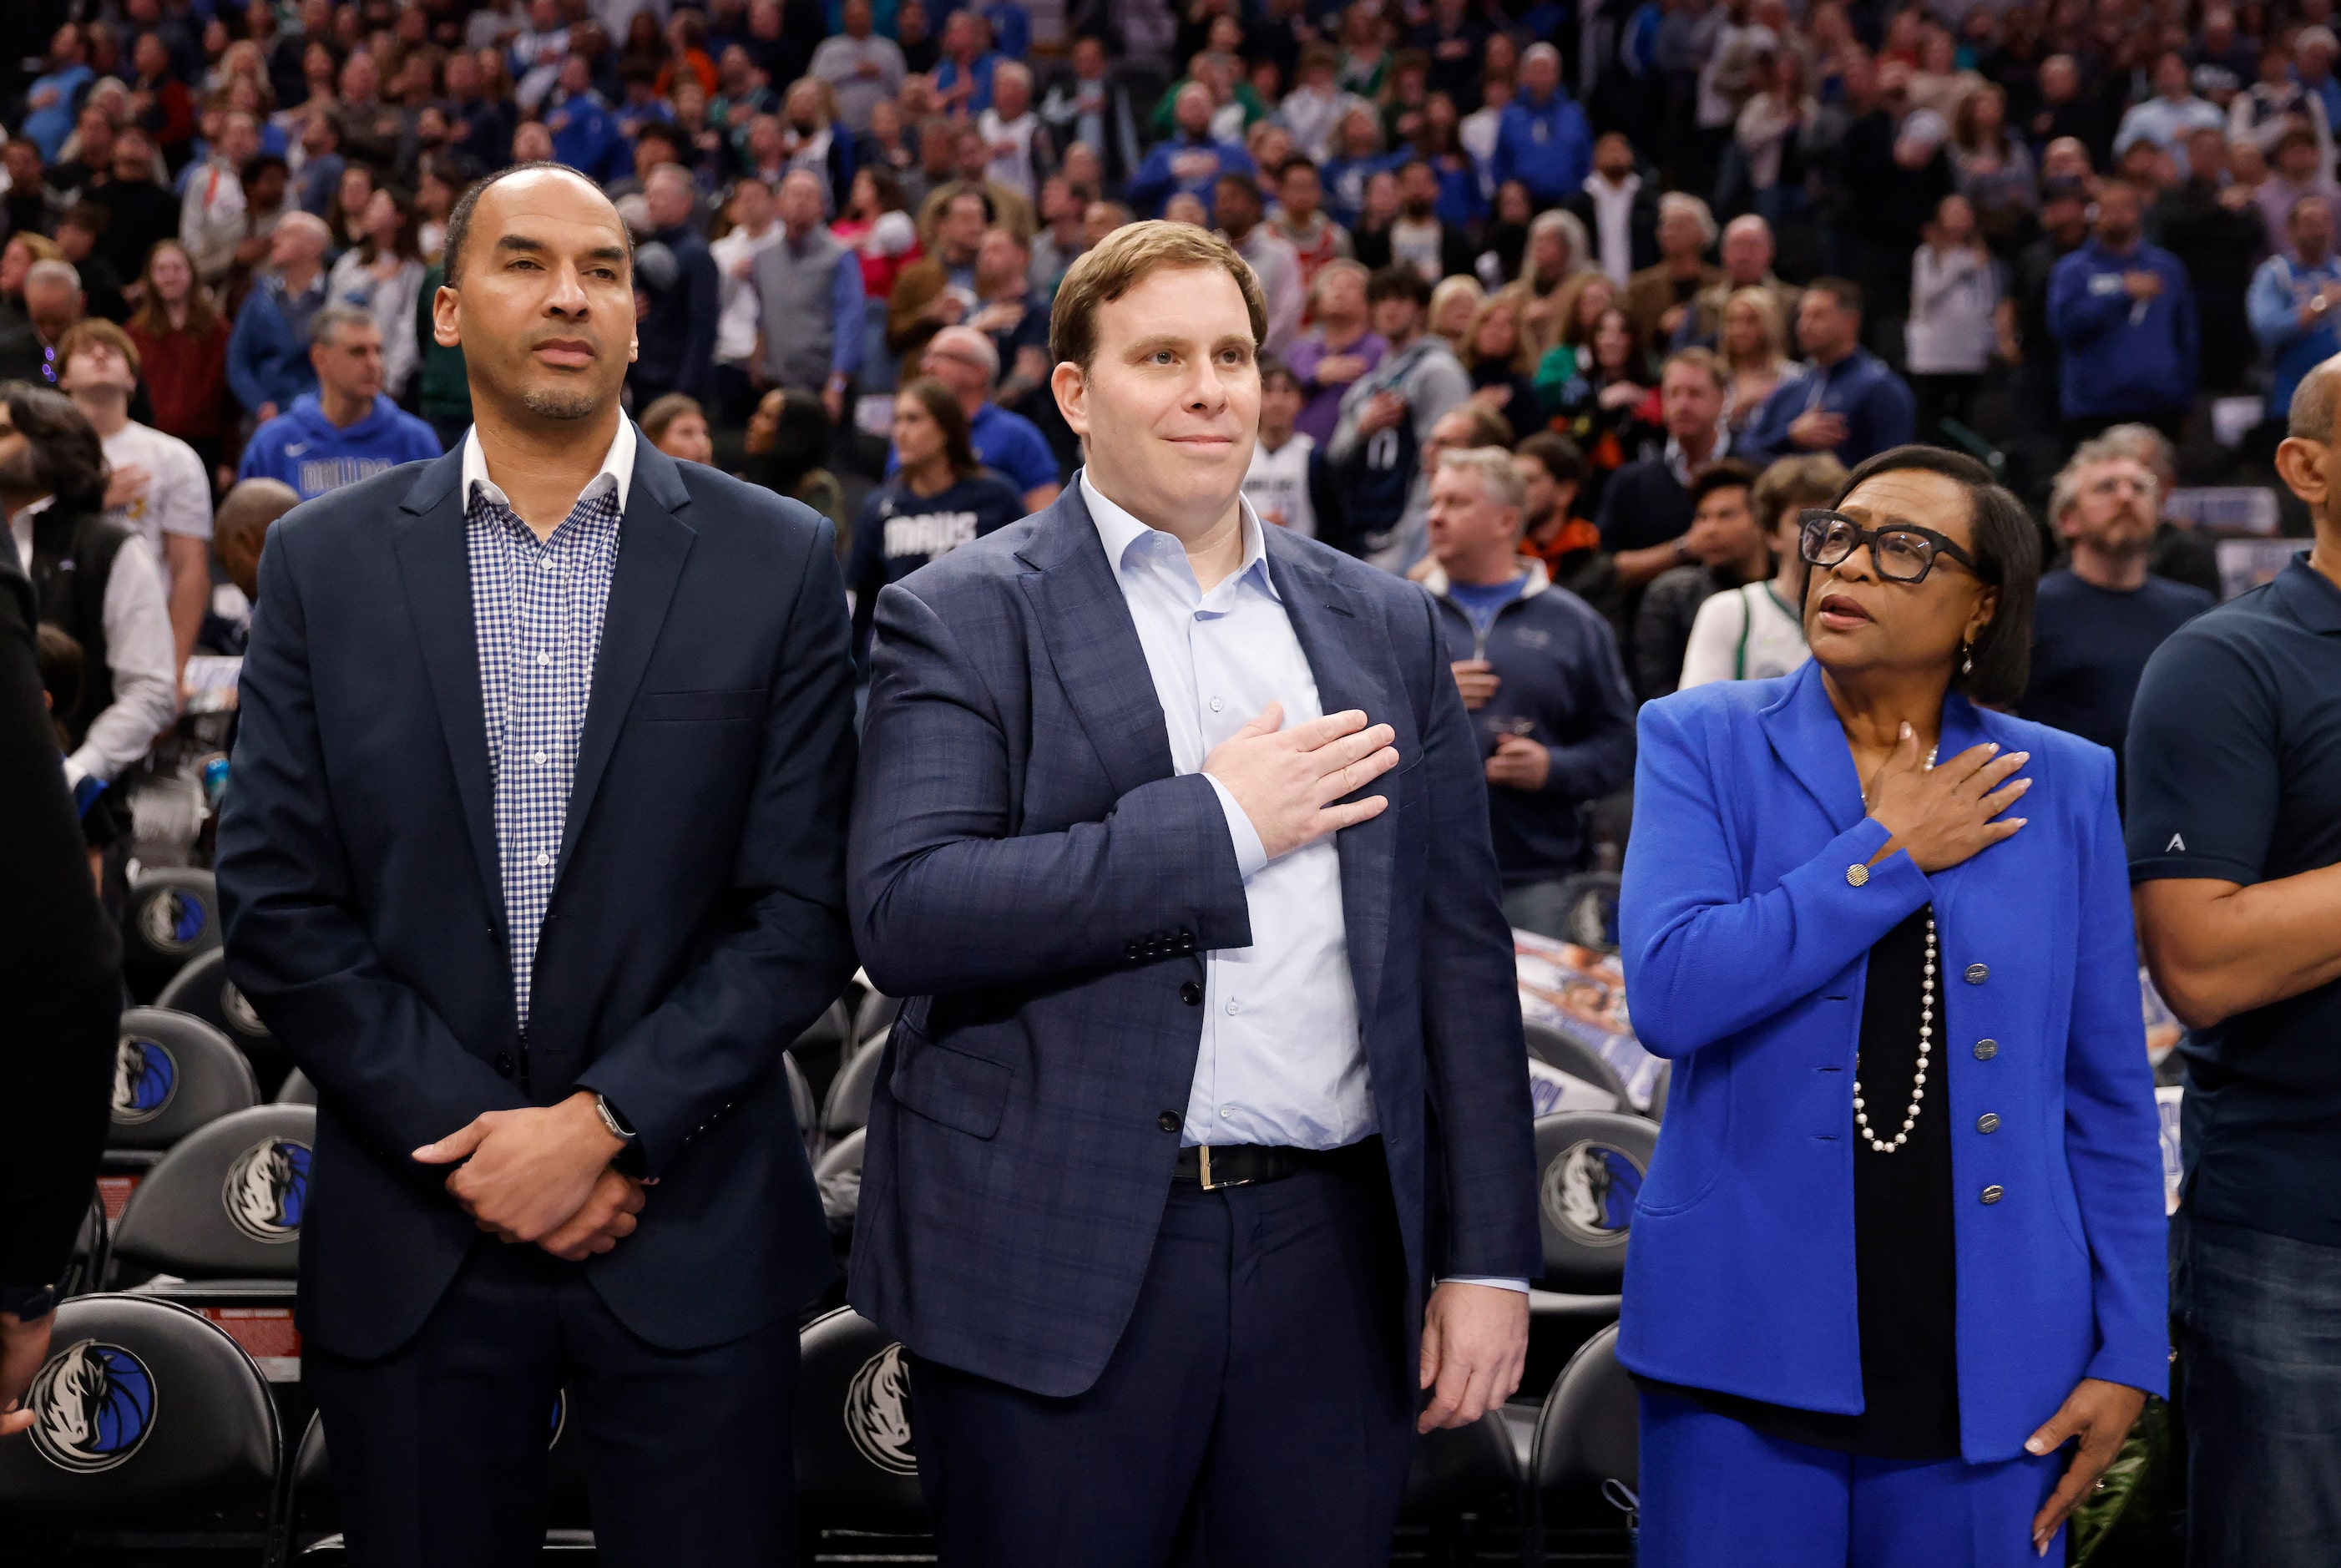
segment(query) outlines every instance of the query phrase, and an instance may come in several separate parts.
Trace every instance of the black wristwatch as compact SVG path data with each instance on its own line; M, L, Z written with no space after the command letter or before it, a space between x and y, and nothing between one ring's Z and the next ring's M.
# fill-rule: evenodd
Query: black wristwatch
M55 1308L57 1298L55 1284L51 1283L35 1286L0 1285L0 1314L15 1315L21 1323L28 1323L47 1317Z

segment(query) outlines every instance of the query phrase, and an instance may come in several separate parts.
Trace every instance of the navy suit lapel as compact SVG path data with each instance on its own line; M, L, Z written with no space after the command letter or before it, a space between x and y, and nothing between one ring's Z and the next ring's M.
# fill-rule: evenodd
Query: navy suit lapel
M618 547L555 874L563 874L656 644L695 533L673 514L689 504L689 494L673 461L638 436L634 473L620 528Z
M1791 680L1786 694L1760 712L1760 718L1771 748L1822 809L1837 833L1849 829L1863 816L1862 787L1841 723L1830 703L1817 664L1809 660Z
M1354 596L1308 559L1305 549L1272 525L1265 528L1270 571L1317 684L1322 713L1363 710L1371 724L1391 719L1404 695L1378 676L1389 667L1389 650ZM1381 794L1390 803L1380 815L1337 833L1347 944L1360 1016L1370 1015L1378 998L1387 951L1392 876L1398 841L1399 777L1395 769L1349 799Z
M451 763L461 807L491 916L502 938L505 923L476 633L463 501L457 493L462 459L460 447L426 466L400 505L403 515L394 521L393 546Z
M1035 611L1060 686L1100 759L1116 796L1174 774L1164 714L1131 612L1076 482L1038 518L1032 536L1017 554L1035 573L1019 579Z

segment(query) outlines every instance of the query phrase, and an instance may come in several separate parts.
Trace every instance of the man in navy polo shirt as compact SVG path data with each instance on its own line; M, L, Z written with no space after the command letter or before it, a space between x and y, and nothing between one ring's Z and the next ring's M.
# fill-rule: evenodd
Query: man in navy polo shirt
M2127 844L2141 945L2160 993L2189 1028L2183 1134L2187 1175L2173 1235L2174 1288L2189 1460L2189 1563L2193 1568L2326 1568L2341 1559L2341 359L2310 372L2293 399L2277 468L2316 518L2316 544L2269 583L2197 618L2172 635L2146 665L2128 733Z

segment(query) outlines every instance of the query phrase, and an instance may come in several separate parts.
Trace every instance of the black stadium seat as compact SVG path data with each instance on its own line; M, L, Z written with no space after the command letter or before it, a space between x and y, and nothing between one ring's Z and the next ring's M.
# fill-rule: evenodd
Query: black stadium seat
M873 1087L882 1061L885 1041L882 1037L863 1042L847 1059L830 1087L821 1121L825 1140L831 1144L867 1124Z
M1529 1053L1543 1064L1574 1078L1589 1088L1610 1096L1609 1110L1630 1112L1632 1107L1626 1085L1619 1073L1591 1044L1567 1031L1540 1022L1524 1023L1524 1035ZM1587 1105L1574 1108L1596 1109L1603 1107Z
M897 1537L922 1535L930 1526L918 1483L908 1371L902 1346L850 1308L840 1308L813 1321L802 1333L794 1451L802 1563L811 1563L824 1535L837 1533ZM857 1553L873 1551L872 1543L856 1543Z
M1548 1518L1563 1512L1612 1524L1632 1525L1639 1483L1638 1460L1639 1413L1636 1388L1616 1356L1617 1328L1613 1325L1593 1337L1578 1352L1548 1395L1539 1417L1529 1471L1531 1561L1542 1562L1542 1528Z
M300 1390L300 1345L293 1313L301 1223L308 1193L309 1162L315 1139L315 1111L306 1106L266 1105L237 1113L199 1129L172 1149L139 1185L115 1230L115 1281L146 1280L129 1288L177 1303L212 1320L236 1339L281 1392L288 1426L306 1413L307 1402Z
M282 1282L287 1293L297 1272L299 1233L315 1134L315 1110L310 1106L273 1104L247 1109L212 1122L182 1140L154 1167L131 1199L115 1233L116 1263L191 1281Z
M834 1003L805 1029L792 1044L792 1050L809 1052L823 1049L841 1050L852 1044L852 1020L842 1002Z
M1428 1526L1444 1561L1473 1562L1476 1533L1464 1530L1464 1515L1478 1519L1491 1510L1516 1518L1519 1497L1520 1473L1517 1456L1500 1413L1491 1411L1477 1422L1462 1427L1436 1429L1417 1439L1400 1511L1401 1528Z
M174 866L144 871L132 887L123 918L124 974L133 998L143 1003L152 1001L195 954L222 945L216 887L211 872Z
M219 1031L190 1015L148 1007L125 1010L120 1023L109 1137L98 1183L109 1214L118 1217L144 1172L186 1134L219 1118L253 1106L258 1098L256 1079L245 1056Z
M1595 1112L1562 1112L1539 1119L1535 1125L1538 1170L1538 1208L1543 1241L1544 1272L1540 1283L1554 1291L1614 1295L1620 1288L1633 1208L1655 1147L1657 1129L1640 1116Z
M75 1562L104 1552L105 1561L145 1561L152 1548L194 1545L237 1552L243 1561L259 1562L270 1532L283 1445L277 1416L262 1373L230 1336L195 1313L166 1301L134 1295L101 1294L68 1300L57 1308L49 1358L34 1378L25 1401L37 1418L30 1433L0 1443L0 1539L29 1562Z
M859 1127L833 1144L814 1162L813 1172L832 1236L842 1243L850 1239L858 1211L866 1131Z
M154 1005L199 1017L223 1033L242 1050L254 1067L262 1096L273 1096L292 1069L291 1059L226 974L224 949L214 948L189 960L162 990Z
M855 1019L852 1037L857 1045L884 1034L899 1014L902 1004L901 1000L873 991L862 999Z

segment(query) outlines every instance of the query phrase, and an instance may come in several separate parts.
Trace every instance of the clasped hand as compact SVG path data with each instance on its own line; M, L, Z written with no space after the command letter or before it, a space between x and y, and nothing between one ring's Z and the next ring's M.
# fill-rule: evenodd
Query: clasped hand
M1273 702L1207 756L1203 770L1224 785L1248 817L1270 860L1330 833L1372 818L1387 808L1387 797L1377 795L1345 804L1334 804L1398 764L1393 729L1386 724L1368 725L1366 713L1354 710L1331 714L1282 730L1282 704Z
M1999 754L1997 744L1987 743L1969 748L1931 770L1925 765L1914 730L1906 724L1895 749L1864 791L1868 813L1893 835L1871 862L1882 862L1898 849L1906 851L1922 872L1929 874L1961 864L1988 846L2010 837L2024 826L2027 819L1999 817L2030 788L2030 779L2007 780L2028 760L2029 753Z
M553 1106L485 1113L453 1134L413 1152L419 1164L455 1164L443 1184L480 1229L509 1243L531 1243L569 1262L608 1252L634 1230L645 1201L643 1183L610 1164L625 1145L602 1122L590 1092L581 1091Z

